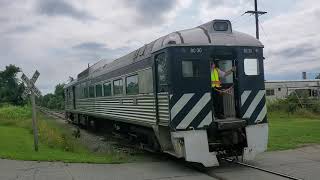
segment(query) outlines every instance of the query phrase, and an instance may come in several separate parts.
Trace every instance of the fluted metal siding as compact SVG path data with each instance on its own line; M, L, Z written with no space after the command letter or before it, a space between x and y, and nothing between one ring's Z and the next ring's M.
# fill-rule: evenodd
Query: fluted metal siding
M73 109L72 104L72 100L65 100L65 110L67 111L71 111Z
M76 104L77 109L75 110L79 113L101 116L109 119L125 121L125 122L130 123L138 124L146 126L151 126L156 124L156 112L155 99L154 95L136 95L138 96L124 97L101 97L97 98L77 99ZM159 95L159 124L164 125L168 125L169 120L168 105L168 99L167 95Z
M158 108L159 116L159 124L164 126L168 126L169 124L169 98L168 94L158 94L158 100L159 110Z
M227 117L234 117L236 116L235 105L234 99L234 95L228 94L224 93L226 94L223 94L223 101L224 111L224 115Z

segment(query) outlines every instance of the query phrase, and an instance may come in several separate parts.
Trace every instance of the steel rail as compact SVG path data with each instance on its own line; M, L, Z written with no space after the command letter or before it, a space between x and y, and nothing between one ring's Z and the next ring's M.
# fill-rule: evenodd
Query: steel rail
M255 169L269 173L283 177L294 180L304 180L301 178L299 178L291 176L287 174L280 173L275 171L273 171L266 169L258 167L248 164L233 160L234 159L225 158L221 158L221 160L228 161L226 162L238 164L244 166Z

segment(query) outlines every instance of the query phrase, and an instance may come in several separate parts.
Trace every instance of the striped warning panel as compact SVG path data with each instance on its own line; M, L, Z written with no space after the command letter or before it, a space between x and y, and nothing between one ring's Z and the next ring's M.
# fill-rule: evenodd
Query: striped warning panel
M258 123L262 122L265 118L267 113L267 110L265 100L265 90L259 90L255 92L251 90L245 90L241 95L241 107L243 114L242 118L244 119L248 119L252 122L254 123Z
M212 122L212 110L211 95L209 91L205 93L189 93L183 94L179 96L171 96L170 100L171 108L170 112L171 120L171 126L175 129L181 130L190 129L200 129L210 125Z

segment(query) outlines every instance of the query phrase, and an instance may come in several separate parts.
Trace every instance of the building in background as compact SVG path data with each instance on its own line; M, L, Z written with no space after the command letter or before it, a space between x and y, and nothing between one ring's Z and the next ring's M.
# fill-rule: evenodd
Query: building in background
M270 100L278 99L282 99L286 97L292 93L294 93L298 96L306 96L312 98L316 98L320 99L320 79L304 79L302 80L275 80L265 81L266 95L267 99Z

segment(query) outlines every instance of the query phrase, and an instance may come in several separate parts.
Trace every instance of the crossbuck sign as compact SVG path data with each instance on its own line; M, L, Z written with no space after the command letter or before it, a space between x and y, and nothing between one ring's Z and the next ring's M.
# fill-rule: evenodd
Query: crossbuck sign
M31 94L32 112L32 121L34 137L34 147L35 151L38 151L38 135L36 119L36 113L35 96L39 97L40 95L41 97L41 93L39 90L34 84L38 78L40 74L38 71L36 71L31 79L31 80L23 73L21 78L22 80L27 86L25 90L22 95L23 100L24 99L30 94Z
M37 97L41 96L41 92L39 90L34 84L38 78L40 74L38 71L36 71L30 81L29 78L23 73L21 77L21 78L23 81L27 86L22 96L25 99L29 93L30 94L32 91Z

